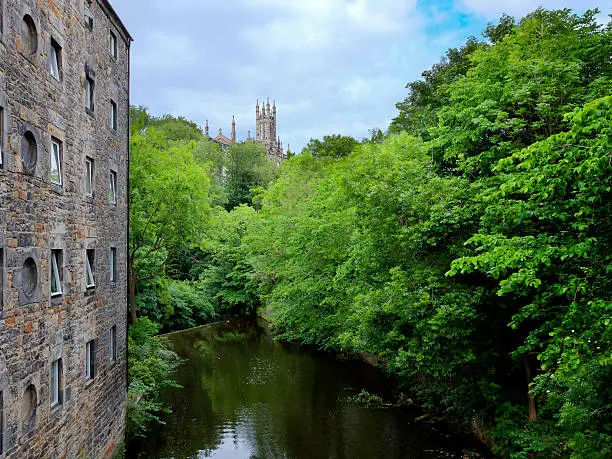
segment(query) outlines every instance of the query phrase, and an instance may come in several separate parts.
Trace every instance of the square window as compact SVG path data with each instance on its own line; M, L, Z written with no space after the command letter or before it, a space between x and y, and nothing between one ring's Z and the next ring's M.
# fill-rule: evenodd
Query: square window
M85 102L85 108L91 112L95 111L94 110L94 91L95 85L94 81L90 76L86 76L86 85Z
M86 287L91 288L95 287L95 249L86 249Z
M118 44L116 35L111 30L110 32L110 53L112 57L116 59L118 55Z
M62 185L62 144L59 140L52 138L51 142L50 169L50 174L51 182L57 185Z
M117 131L117 104L112 99L110 102L110 111L109 122L109 126L113 131Z
M59 81L60 79L61 64L62 50L61 46L51 37L51 41L49 53L49 63L50 71L51 75Z
M62 359L58 359L51 362L50 375L50 402L52 407L53 407L62 403Z
M93 380L95 373L95 342L96 341L92 340L86 343L86 349L85 374L86 380Z
M109 343L109 360L114 363L117 359L117 330L116 326L112 326L110 330Z
M85 195L93 198L94 182L94 161L91 157L86 157L85 162L85 174L84 181L85 181L84 185Z
M113 204L117 204L117 175L116 171L111 170L110 172L109 189L109 202Z
M51 252L51 297L62 295L62 289L63 271L62 273L63 262L62 258L63 258L62 250L58 249L53 249Z
M115 282L117 278L117 250L114 246L110 249L109 272L109 281L111 282Z

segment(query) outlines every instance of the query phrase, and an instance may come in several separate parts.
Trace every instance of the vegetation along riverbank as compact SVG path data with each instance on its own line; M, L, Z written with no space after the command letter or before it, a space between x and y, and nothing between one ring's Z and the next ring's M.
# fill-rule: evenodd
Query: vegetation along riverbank
M132 108L130 268L132 313L130 387L132 433L138 434L160 408L154 395L169 381L176 359L153 335L235 316L264 314L278 339L312 345L320 349L372 355L387 372L409 387L423 406L479 433L498 455L509 457L604 457L612 455L612 107L612 26L596 22L594 11L577 16L568 10L550 11L539 9L519 21L506 16L423 72L421 80L408 83L409 97L397 104L399 113L385 132L373 128L371 137L360 141L338 134L311 141L304 150L278 167L266 158L265 148L253 142L236 143L223 151L194 124L182 118L150 116L144 108ZM153 358L158 365L140 363Z

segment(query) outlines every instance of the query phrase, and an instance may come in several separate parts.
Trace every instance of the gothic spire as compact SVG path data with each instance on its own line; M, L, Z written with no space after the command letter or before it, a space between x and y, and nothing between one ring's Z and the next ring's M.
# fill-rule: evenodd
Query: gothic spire
M236 142L236 125L234 116L232 116L232 127L231 140L234 142Z
M206 120L205 127L205 136L208 137L209 137L209 127L208 120Z

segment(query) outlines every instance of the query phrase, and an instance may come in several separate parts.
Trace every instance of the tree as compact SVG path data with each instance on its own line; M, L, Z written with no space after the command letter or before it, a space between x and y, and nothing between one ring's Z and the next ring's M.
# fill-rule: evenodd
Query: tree
M227 200L225 207L228 211L241 204L252 205L253 202L251 190L258 187L266 186L273 180L277 173L277 168L275 164L267 158L267 153L265 147L259 143L252 142L248 142L235 143L229 147L225 155L224 181Z
M327 157L338 159L349 155L359 143L359 142L352 137L339 135L323 136L323 140L311 139L301 152L304 153L309 153L316 158Z
M208 191L209 187L209 178L204 169L196 163L193 157L195 142L169 145L164 134L149 127L143 134L133 134L131 139L130 222L130 246L128 264L130 280L130 301L132 322L136 322L136 289L139 282L159 276L170 258L174 247L197 245L202 234L202 227L207 218L209 207Z

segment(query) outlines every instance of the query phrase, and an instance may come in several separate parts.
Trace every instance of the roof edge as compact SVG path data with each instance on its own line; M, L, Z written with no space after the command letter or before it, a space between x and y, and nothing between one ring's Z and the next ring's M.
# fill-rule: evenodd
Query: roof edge
M100 0L102 4L106 7L111 16L115 19L118 25L120 26L127 37L129 41L134 41L132 36L130 34L126 27L119 16L111 5L109 0Z

